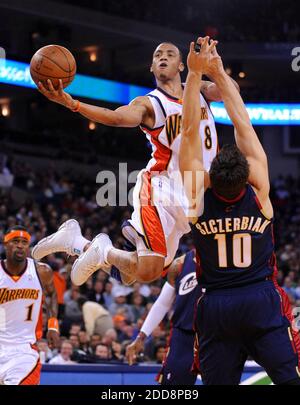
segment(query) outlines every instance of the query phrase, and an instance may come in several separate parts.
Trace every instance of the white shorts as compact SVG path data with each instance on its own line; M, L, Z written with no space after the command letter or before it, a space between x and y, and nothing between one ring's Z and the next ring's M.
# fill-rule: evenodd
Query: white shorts
M136 243L137 253L140 256L155 255L165 257L165 267L169 266L173 260L178 249L179 241L184 234L190 232L190 227L187 218L185 208L185 202L182 197L183 189L175 190L171 179L167 176L162 174L152 175L147 170L143 170L139 173L133 193L133 201L134 211L129 222L140 236ZM125 237L127 236L123 231Z
M0 384L9 385L38 385L40 381L41 364L39 360L39 353L29 344L23 344L19 345L0 345Z

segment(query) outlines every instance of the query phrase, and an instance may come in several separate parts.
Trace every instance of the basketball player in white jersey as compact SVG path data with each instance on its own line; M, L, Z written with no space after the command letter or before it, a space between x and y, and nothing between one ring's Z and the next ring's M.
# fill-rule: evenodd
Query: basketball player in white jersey
M161 43L154 52L151 68L156 80L157 88L145 96L136 98L128 105L117 108L115 111L82 103L63 91L62 84L58 90L54 89L50 80L48 82L49 91L39 82L39 91L49 99L63 105L74 112L78 112L89 120L111 126L126 127L140 126L152 145L152 157L145 170L140 171L134 191L134 211L131 219L122 229L124 237L136 247L136 252L126 252L114 248L108 236L104 234L97 235L92 242L82 237L78 222L74 220L66 221L56 233L42 240L33 248L32 255L38 260L47 255L58 251L80 256L73 265L71 277L74 284L82 285L94 271L107 265L114 265L121 273L113 275L128 284L136 279L141 282L150 282L158 278L164 269L171 264L177 250L180 238L190 230L185 211L186 202L181 181L178 164L178 152L179 154L183 87L180 75L184 67L179 49L173 43ZM202 108L201 113L202 118L199 130L204 152L205 168L209 171L210 164L217 152L217 136L213 117L208 102L220 100L220 95L217 87L214 83L203 81L200 96ZM109 273L110 266L105 270Z
M47 264L38 263L27 257L30 243L30 236L25 227L15 226L4 235L4 245L7 259L0 262L0 385L39 385L41 368L36 343L42 336L42 299L43 291L47 298L46 302L48 315L48 329L47 338L50 349L59 346L59 337L57 315L57 301L51 268Z

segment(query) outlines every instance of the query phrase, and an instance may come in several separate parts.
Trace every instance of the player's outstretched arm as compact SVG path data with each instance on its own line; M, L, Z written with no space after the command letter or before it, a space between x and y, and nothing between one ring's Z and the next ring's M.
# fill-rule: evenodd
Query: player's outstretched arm
M203 188L209 186L208 174L204 171L203 162L202 142L199 136L199 128L201 117L201 107L199 94L202 82L202 74L209 63L209 56L212 48L216 42L208 43L208 37L206 37L202 43L201 49L199 53L195 51L195 45L193 41L190 45L190 49L187 61L189 71L184 91L183 102L182 127L182 137L179 156L179 163L181 175L184 183L186 194L189 200L190 210L198 211L197 205L201 204L199 197ZM198 38L198 43L201 43L202 39Z
M217 84L211 81L202 81L201 90L201 92L204 96L208 102L212 102L215 101L215 102L222 101L222 96L219 90ZM240 92L240 88L238 84L234 79L230 78L237 89ZM208 73L205 75L209 75L209 71Z
M72 98L72 96L64 91L61 79L59 89L55 90L50 79L48 81L48 89L39 81L38 87L39 91L50 100L64 106L72 111L79 113L89 120L109 126L122 127L135 127L143 123L151 127L154 123L154 112L151 103L147 97L138 97L132 101L129 105L123 106L113 110L80 102Z
M37 270L42 284L43 290L45 297L45 301L47 309L48 319L48 331L47 336L48 344L50 349L57 348L59 347L60 342L58 324L57 318L58 314L58 307L57 296L55 288L53 281L53 272L51 268L47 265L43 263L37 263Z
M235 128L235 134L237 146L246 157L250 166L250 171L249 182L261 193L262 197L267 197L269 193L269 187L268 164L266 155L251 122L243 101L239 93L228 76L224 71L222 61L215 48L212 51L212 64L216 66L214 75L214 79L220 91L228 114L232 121Z

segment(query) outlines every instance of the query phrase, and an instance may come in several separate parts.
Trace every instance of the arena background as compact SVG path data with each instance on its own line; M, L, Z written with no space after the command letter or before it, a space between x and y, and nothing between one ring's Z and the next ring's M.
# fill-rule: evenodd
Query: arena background
M14 224L26 225L33 236L32 244L56 230L60 223L71 217L79 219L85 237L90 238L102 231L108 232L118 247L125 243L120 234L119 223L130 216L131 207L101 208L96 205L97 182L96 177L99 170L113 170L119 177L119 162L127 163L129 171L142 168L151 153L140 130L109 128L88 121L47 100L38 93L28 74L28 64L34 52L43 46L54 43L67 47L75 55L79 74L69 91L83 100L97 105L115 108L154 86L149 67L153 50L160 42L168 40L176 43L186 56L189 42L199 35L209 35L219 40L219 49L228 72L239 84L243 98L249 105L256 128L268 156L272 183L271 197L275 208L276 249L279 268L279 284L283 286L295 308L300 306L300 183L299 174L300 132L300 61L296 58L300 53L300 31L297 12L297 2L290 0L255 0L233 1L168 0L151 2L131 0L66 1L0 0L0 57L6 54L6 60L0 59L0 234ZM117 285L100 272L81 288L71 286L67 272L72 263L66 256L56 255L46 259L54 271L60 306L61 333L72 345L65 345L64 356L75 364L69 365L48 365L57 354L50 351L44 339L38 344L43 363L42 384L155 384L154 377L164 356L170 325L169 319L165 319L147 342L145 353L139 365L130 368L124 361L124 349L136 335L152 304L160 293L163 281L147 286L136 285L130 290ZM108 311L106 315L114 329L107 334L100 327L89 337L85 331L81 308L82 298L97 302ZM249 359L242 379L244 384L271 384L266 374ZM233 128L224 121L222 106L215 105L218 135L221 144L233 142ZM187 251L193 244L188 235L182 240L178 254ZM103 338L108 352L95 357L95 347Z

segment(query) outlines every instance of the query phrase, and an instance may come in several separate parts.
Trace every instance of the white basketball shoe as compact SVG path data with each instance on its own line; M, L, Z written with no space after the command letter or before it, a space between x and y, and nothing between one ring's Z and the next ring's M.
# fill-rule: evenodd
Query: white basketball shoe
M105 259L107 254L107 250L113 246L111 241L108 235L103 233L99 233L93 240L91 244L85 252L80 255L73 265L71 273L71 280L74 285L79 286L85 283L90 276L95 272L100 269L104 270L109 269L112 267L106 263ZM107 271L108 275L111 271Z
M31 255L35 260L39 260L46 256L54 253L61 252L65 253L71 256L78 255L82 252L76 251L73 246L74 241L77 236L81 236L81 230L78 222L74 219L70 219L65 222L59 227L58 231L49 236L44 238L35 245L32 250Z

